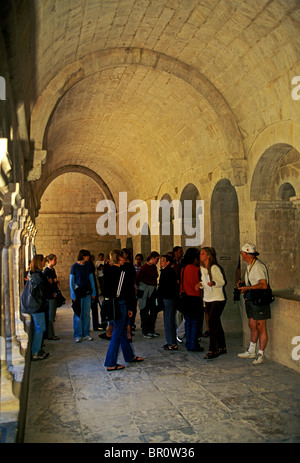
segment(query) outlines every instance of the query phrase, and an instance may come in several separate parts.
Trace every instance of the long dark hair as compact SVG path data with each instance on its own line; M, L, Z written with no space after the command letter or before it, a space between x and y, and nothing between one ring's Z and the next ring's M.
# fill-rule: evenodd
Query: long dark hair
M199 249L195 248L188 248L186 251L182 261L182 266L185 267L190 264L194 264L195 259L199 259L200 252Z

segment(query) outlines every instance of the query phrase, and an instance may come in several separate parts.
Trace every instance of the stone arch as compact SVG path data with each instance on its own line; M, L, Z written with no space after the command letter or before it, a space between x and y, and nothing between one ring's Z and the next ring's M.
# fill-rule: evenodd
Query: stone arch
M99 187L105 199L113 201L116 205L117 209L117 204L115 203L114 198L108 186L99 175L90 169L86 167L77 165L68 165L57 169L50 174L45 181L41 184L39 189L37 193L38 200L38 204L39 204L44 192L54 179L66 173L75 172L83 174L95 181L95 182Z
M199 224L197 218L198 211L197 202L201 198L197 187L192 183L188 183L183 189L181 194L180 199L182 206L182 226L181 245L184 251L189 247L189 240L194 240L195 244L191 247L200 247L202 243L203 237L196 233L192 233L193 229L197 229L200 233ZM191 207L186 207L186 203L183 201L191 201Z
M293 146L287 143L278 143L268 147L262 154L253 173L250 192L251 200L255 200L256 243L269 270L270 282L274 290L281 294L288 292L289 297L293 297L297 292L300 282L298 271L300 261L300 254L299 241L300 237L299 226L300 213L299 208L299 197L300 185L299 181L300 161L300 154ZM266 176L263 182L262 175Z
M255 168L251 183L250 194L250 200L271 200L274 196L274 179L277 169L279 163L289 151L293 149L292 145L285 143L278 143L267 148L261 156Z
M149 256L151 252L151 238L150 229L148 223L144 223L142 227L141 242L141 255L142 253L144 260L144 264L148 255Z
M288 182L284 183L283 183L278 190L278 191L277 195L279 200L289 200L290 197L296 196L296 193L294 187Z
M100 213L96 211L96 204L105 197L101 187L102 183L97 182L97 177L90 175L87 169L71 169L67 165L65 169L59 170L48 183L41 198L41 206L39 214L36 218L36 227L38 231L35 241L37 252L46 255L53 252L58 258L57 271L58 278L61 282L62 289L69 291L68 281L71 265L76 261L79 249L89 249L91 253L96 256L102 251L106 255L113 249L117 247L116 236L107 235L99 236L97 229L97 223Z
M38 99L32 112L30 140L35 150L47 149L45 145L45 138L51 117L57 105L67 91L83 79L101 70L122 65L137 65L151 67L157 70L171 74L183 80L196 89L208 102L212 109L218 116L227 145L227 151L232 158L244 158L244 149L240 132L232 112L222 95L212 83L203 75L190 66L174 58L158 52L137 48L117 48L92 54L74 62L59 72L49 84Z
M160 248L160 254L164 254L170 251L172 251L174 242L174 229L173 225L174 213L173 209L168 207L166 208L164 207L159 209L159 226ZM161 202L166 201L170 204L173 202L169 194L165 193L161 198ZM164 212L167 212L167 218L165 216Z

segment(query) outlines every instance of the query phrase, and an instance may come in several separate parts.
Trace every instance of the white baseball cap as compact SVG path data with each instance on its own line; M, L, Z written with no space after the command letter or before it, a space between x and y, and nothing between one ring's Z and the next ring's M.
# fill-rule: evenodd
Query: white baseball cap
M245 252L249 254L252 254L256 256L260 254L256 251L256 246L254 244L248 243L242 246L241 251Z

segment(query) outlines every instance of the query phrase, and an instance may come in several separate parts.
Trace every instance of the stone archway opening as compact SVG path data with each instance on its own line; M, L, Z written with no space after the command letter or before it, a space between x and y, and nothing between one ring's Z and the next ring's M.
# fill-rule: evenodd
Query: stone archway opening
M146 258L150 255L151 251L151 236L150 229L148 223L144 223L142 227L141 242L141 254L143 255L144 263L146 262Z
M199 212L197 209L197 201L200 200L200 195L198 190L196 186L192 183L188 183L184 188L181 195L180 199L182 206L182 224L181 245L184 253L188 247L191 247L186 244L193 240L197 241L197 234L196 230L198 225L197 220L197 213ZM202 239L200 239L198 244L191 246L200 248Z
M225 290L227 298L226 308L223 315L223 318L228 327L228 330L237 331L241 329L241 322L238 304L234 304L233 299L233 293L240 264L239 215L239 206L236 191L228 179L222 179L216 185L213 192L211 202L211 240L212 246L216 251L218 262L224 271L226 282Z
M166 253L172 251L174 243L174 229L173 225L174 213L172 207L168 207L169 203L171 206L172 200L168 194L164 194L161 200L161 204L166 204L166 207L162 206L159 211L159 220L160 252L161 255Z
M116 237L108 235L102 237L97 233L96 224L100 214L96 212L96 206L99 201L104 199L104 193L95 180L80 172L68 172L60 175L52 180L43 193L41 200L41 207L36 222L37 233L36 238L36 251L45 255L52 253L57 256L58 262L56 269L61 288L65 291L69 291L69 274L71 266L77 259L78 251L82 249L87 249L97 258L100 251L106 255L117 246Z
M300 238L299 223L300 218L299 201L300 184L299 180L300 164L300 153L290 145L278 144L269 147L262 155L255 168L251 186L252 199L256 200L256 241L264 261L268 267L271 285L277 295L287 295L292 298L297 294L300 283L298 268L300 263L300 255L299 242ZM264 194L257 195L264 183ZM270 174L262 176L264 171Z

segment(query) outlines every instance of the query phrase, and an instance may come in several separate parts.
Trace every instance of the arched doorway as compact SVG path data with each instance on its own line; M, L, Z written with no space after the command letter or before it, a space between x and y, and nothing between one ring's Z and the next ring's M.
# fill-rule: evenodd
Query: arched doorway
M171 206L172 199L167 193L162 197L161 202L162 206L159 211L159 223L160 229L159 227L160 245L160 255L165 254L173 249L174 237L174 232L173 223L174 213L173 208L169 207L169 203Z
M100 214L96 212L97 203L104 198L103 192L95 180L84 174L77 172L69 172L58 176L46 187L41 199L41 207L36 222L36 227L38 231L36 238L36 249L38 253L47 254L54 253L58 257L57 273L62 289L69 290L69 274L71 266L77 259L78 251L83 248L88 250L97 257L100 251L106 255L118 245L114 236L101 236L97 233L96 224Z
M264 261L268 267L271 285L277 294L287 294L292 298L300 284L299 270L300 260L300 251L299 247L300 233L299 222L300 218L299 201L300 184L299 180L300 162L300 153L289 144L277 144L269 147L261 156L254 171L251 186L251 199L256 201L256 243Z
M188 183L184 188L181 195L180 199L182 206L182 226L181 245L184 253L188 247L192 247L188 244L194 241L193 247L200 247L202 243L203 239L202 221L203 217L203 211L199 203L200 199L200 195L198 190L194 184Z
M228 323L228 328L234 331L241 329L240 313L238 305L233 303L233 291L236 281L236 274L240 263L239 220L239 208L237 195L235 189L228 179L222 179L216 185L213 192L211 202L211 241L212 245L216 251L218 261L224 271L227 283L225 289L227 300L226 308L223 317Z
M144 264L145 262L147 257L150 255L151 251L151 236L149 226L147 223L144 223L142 228L141 241L141 252L143 256L144 260Z

